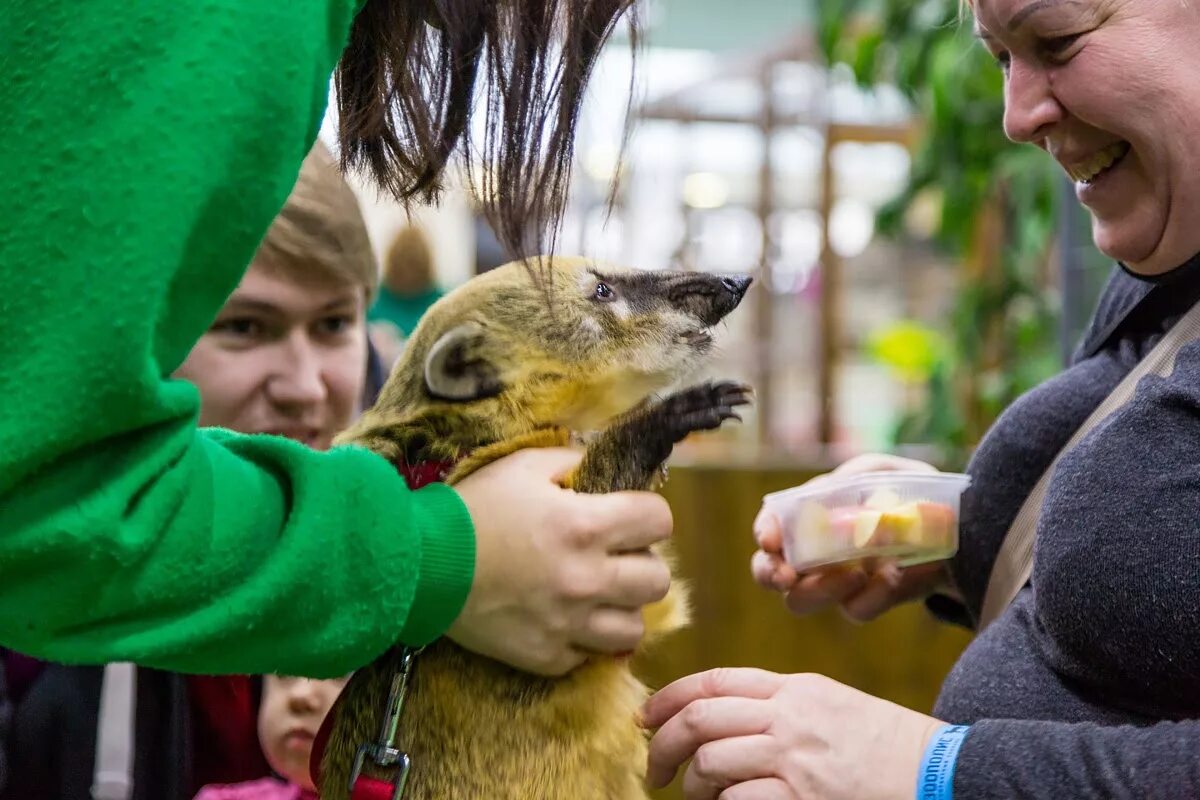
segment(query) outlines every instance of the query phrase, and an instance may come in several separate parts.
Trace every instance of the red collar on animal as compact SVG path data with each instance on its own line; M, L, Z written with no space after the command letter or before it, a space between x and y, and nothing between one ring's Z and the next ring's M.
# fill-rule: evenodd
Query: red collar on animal
M411 464L406 461L396 464L396 469L405 480L410 490L416 490L431 483L443 482L458 461L422 461Z
M309 769L310 776L315 786L320 787L321 763L341 701L340 697L330 709L322 723L317 734L314 738L310 754ZM353 784L349 800L394 800L396 788L394 783L359 774Z

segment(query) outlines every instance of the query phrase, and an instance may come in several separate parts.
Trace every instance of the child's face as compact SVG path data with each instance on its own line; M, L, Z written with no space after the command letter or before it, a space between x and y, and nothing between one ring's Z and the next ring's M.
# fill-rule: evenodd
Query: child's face
M196 383L201 395L200 424L249 433L273 433L301 441L317 449L328 449L335 434L349 425L358 409L366 375L365 288L325 281L300 284L286 274L265 270L255 265L251 269L174 376Z
M315 791L308 771L313 740L324 718L349 678L321 680L266 675L264 679L263 694L258 720L258 733L261 746L272 769L291 782L310 791Z

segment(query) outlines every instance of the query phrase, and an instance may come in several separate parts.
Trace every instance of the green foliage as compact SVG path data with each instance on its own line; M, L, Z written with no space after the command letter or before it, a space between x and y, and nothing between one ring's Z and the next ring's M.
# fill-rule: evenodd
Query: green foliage
M818 35L828 63L849 65L862 86L892 83L909 97L922 120L922 139L914 155L908 188L881 212L878 228L887 235L900 233L905 211L919 194L935 191L942 198L937 240L951 254L964 260L977 244L978 221L988 204L999 208L1005 243L984 280L961 286L950 323L950 353L945 368L930 376L930 407L899 425L898 440L938 444L953 448L969 447L978 433L969 422L989 423L1013 398L1057 371L1056 302L1038 282L1057 225L1057 172L1051 160L1035 147L1009 142L1003 132L1003 76L986 49L974 41L968 17L959 18L959 0L819 0ZM966 377L979 387L974 410L950 399Z

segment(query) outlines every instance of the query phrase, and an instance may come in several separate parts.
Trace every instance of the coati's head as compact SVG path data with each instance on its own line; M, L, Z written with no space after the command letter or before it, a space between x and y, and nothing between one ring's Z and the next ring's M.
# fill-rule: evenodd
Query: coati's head
M431 307L411 337L375 407L376 413L402 410L407 414L435 405L485 403L482 414L513 415L530 426L553 424L584 431L631 407L682 378L701 364L712 348L711 329L739 304L752 280L746 276L720 276L693 272L631 270L580 258L546 258L541 265L551 273L536 282L526 264L510 263L467 282Z

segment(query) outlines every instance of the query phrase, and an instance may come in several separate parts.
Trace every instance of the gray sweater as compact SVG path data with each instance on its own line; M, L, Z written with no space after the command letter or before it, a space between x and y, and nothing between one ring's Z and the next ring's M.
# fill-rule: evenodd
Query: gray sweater
M973 724L959 757L954 780L955 800L1103 798L1200 798L1200 341L1183 347L1172 376L1142 378L1132 401L1091 432L1056 468L1038 527L1033 578L1006 613L970 645L947 678L934 711L941 720ZM964 499L961 549L952 568L971 620L977 619L990 569L1008 526L1045 467L1088 414L1200 295L1200 258L1153 284L1117 269L1106 288L1090 328L1069 369L1015 402L987 434L968 468L975 482ZM945 604L930 606L946 614Z

